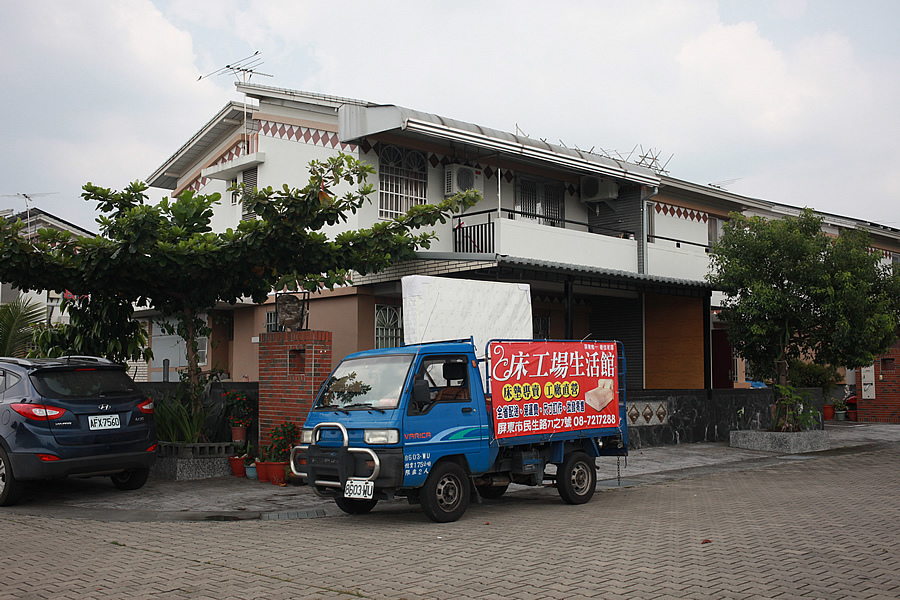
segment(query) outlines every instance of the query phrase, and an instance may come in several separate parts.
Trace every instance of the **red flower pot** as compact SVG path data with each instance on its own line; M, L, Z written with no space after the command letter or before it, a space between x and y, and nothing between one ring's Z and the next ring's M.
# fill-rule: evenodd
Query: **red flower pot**
M244 426L231 426L231 437L233 442L242 444L246 442L246 434L247 428Z
M268 474L270 482L276 485L281 485L285 483L287 479L286 470L288 463L287 461L272 462L268 463Z
M825 420L834 420L834 405L825 404L823 407L823 415Z
M245 477L246 475L246 469L244 464L244 460L242 457L234 456L229 458L231 469L234 476Z
M269 463L265 462L256 462L257 472L257 477L260 482L269 482L269 476L268 471Z

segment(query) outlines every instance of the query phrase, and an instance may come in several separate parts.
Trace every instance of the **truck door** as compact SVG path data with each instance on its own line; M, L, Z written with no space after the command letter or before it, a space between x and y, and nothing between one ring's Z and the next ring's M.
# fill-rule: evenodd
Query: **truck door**
M484 470L487 458L482 456L487 446L482 439L489 436L483 397L473 399L473 388L480 397L480 386L472 386L473 373L466 355L423 356L415 375L416 380L425 380L429 388L428 401L417 402L411 398L407 410L404 429L404 485L416 486L423 482L433 464L443 456L465 454L473 471Z

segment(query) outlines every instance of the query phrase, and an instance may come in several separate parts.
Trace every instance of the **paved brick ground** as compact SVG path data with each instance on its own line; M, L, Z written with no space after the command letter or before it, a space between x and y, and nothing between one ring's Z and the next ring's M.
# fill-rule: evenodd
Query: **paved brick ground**
M897 599L900 593L900 445L885 445L785 459L764 467L599 492L589 505L565 506L552 489L530 490L471 508L460 522L434 525L415 508L402 503L385 504L366 516L270 521L153 523L58 519L0 511L0 598L186 598L445 599L642 598L742 599L841 598Z

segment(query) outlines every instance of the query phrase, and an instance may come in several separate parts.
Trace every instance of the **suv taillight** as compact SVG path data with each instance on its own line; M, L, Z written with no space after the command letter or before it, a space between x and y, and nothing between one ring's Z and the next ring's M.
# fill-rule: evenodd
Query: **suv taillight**
M10 407L17 413L31 420L41 421L58 419L65 413L65 409L60 408L48 405L36 404L14 403Z
M138 410L143 413L154 413L154 403L152 399L147 399L147 400L138 404L137 407Z

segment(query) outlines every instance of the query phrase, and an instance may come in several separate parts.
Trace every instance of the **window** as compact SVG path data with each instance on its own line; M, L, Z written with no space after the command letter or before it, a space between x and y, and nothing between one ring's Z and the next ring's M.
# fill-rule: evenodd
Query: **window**
M382 348L398 347L402 345L403 338L402 321L402 310L400 306L384 305L376 305L375 332L375 349Z
M893 372L895 369L895 358L881 358L881 372Z
M709 216L707 221L708 227L708 244L711 246L717 242L722 233L722 228L723 220L716 217Z
M242 182L244 185L244 190L243 199L245 199L253 192L254 188L258 187L258 168L256 167L242 171ZM248 210L246 204L242 203L242 220L256 220L256 213Z
M275 332L279 332L284 330L282 326L278 322L277 311L273 310L266 312L266 332L269 333Z
M517 183L515 202L515 209L519 218L551 226L564 227L565 192L562 182L525 177L519 177Z
M394 218L404 213L412 207L426 203L427 171L428 164L424 153L387 145L383 145L380 150L379 171L379 218Z
M655 243L656 237L656 218L655 203L649 201L645 206L645 211L646 221L645 225L646 229L646 234L648 243Z
M533 339L549 339L550 317L537 315L538 316L533 316Z

